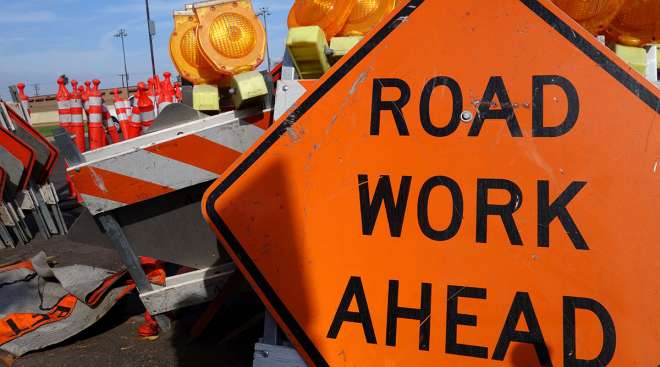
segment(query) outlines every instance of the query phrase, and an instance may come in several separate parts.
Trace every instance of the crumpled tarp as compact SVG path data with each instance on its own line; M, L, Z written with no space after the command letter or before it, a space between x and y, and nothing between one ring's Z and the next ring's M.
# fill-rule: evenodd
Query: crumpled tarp
M0 269L0 350L16 357L63 341L86 329L106 314L119 299L135 286L122 280L126 271L116 273L103 269L81 265L52 268L48 265L46 256L42 251L29 261L23 262L4 269Z

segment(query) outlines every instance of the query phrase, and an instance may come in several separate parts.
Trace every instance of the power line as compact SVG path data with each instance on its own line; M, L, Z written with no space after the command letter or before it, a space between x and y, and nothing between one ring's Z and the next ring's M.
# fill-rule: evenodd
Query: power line
M126 93L128 96L129 76L127 69L126 54L125 50L124 37L127 37L128 35L125 29L123 28L122 28L113 36L121 39L124 67L124 73L122 77L122 86L124 86L124 75L125 77L125 85Z
M38 96L40 95L39 93L40 87L40 83L34 83L36 84L31 84L34 90L34 96Z
M149 3L148 0L145 0L146 13L149 38L150 52L152 68L152 77L156 77L156 72L154 55L153 40L153 35L155 35L155 25L152 21L150 17Z

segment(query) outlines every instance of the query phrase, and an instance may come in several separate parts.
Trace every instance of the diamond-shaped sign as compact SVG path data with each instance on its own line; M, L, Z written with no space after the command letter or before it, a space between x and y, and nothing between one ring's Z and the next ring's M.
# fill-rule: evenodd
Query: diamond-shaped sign
M654 366L658 364L660 309L660 224L660 129L658 89L635 73L549 1L431 1L409 0L326 76L207 192L204 211L222 242L299 351L311 365L384 366Z

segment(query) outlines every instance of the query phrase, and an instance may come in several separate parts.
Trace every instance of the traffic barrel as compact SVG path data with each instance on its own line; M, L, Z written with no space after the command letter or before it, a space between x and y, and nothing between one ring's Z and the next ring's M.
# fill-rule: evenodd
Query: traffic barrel
M83 106L81 96L77 87L77 83L74 79L71 83L73 88L70 99L70 116L71 114L70 132L74 135L74 139L77 147L82 152L86 151L85 136L85 130L83 120Z
M83 102L83 106L86 112L88 112L88 101L91 91L91 81L88 80L84 82L85 85L84 92L82 95Z
M127 111L130 107L127 100L125 100L121 97L117 88L113 89L114 99L114 104L117 116L119 120L120 125L122 134L124 139L128 139L128 128L129 120L128 116Z
M146 85L141 81L138 85L138 103L140 118L142 125L143 129L149 128L153 123L155 119L155 112L154 103L148 95L148 89Z
M93 87L89 93L88 109L89 131L89 145L91 150L92 150L105 146L105 134L103 126L103 100L100 91L98 87L101 82L97 79L93 79Z
M134 138L135 137L140 136L142 128L141 115L137 100L139 99L135 95L133 99L132 114L129 120L129 126L127 131L128 139Z
M24 116L25 116L29 123L31 123L31 110L28 97L25 93L25 84L23 83L17 83L18 95L20 101Z
M147 84L147 92L146 94L155 106L157 103L157 89L155 79L152 77L148 79Z
M64 128L68 132L70 132L70 125L71 121L70 108L69 93L65 87L63 78L58 78L57 82L59 86L58 91L56 96L56 100L58 108L59 122L60 127Z
M181 103L183 99L182 91L181 89L181 85L179 82L175 82L177 83L174 83L174 91L175 101L179 103Z
M109 135L111 140L110 144L117 143L121 140L117 127L107 107L103 104L103 119L105 127Z
M71 80L70 82L72 90L72 93L77 91L78 87L78 81L74 79L75 80Z

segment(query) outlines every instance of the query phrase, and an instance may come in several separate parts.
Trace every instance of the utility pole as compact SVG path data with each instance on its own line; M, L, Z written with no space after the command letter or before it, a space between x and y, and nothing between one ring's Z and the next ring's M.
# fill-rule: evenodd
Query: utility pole
M257 16L261 16L263 19L264 26L266 38L266 42L267 64L267 71L270 72L271 70L271 61L269 48L268 35L267 21L267 17L271 15L271 12L270 12L268 7L262 7L259 9L259 13L257 13Z
M129 79L129 75L127 71L126 55L125 50L124 37L127 37L127 33L126 30L122 28L113 36L121 39L123 56L124 65L125 85L126 95L128 95ZM122 86L124 86L124 78L122 75Z
M155 25L151 20L150 16L149 1L145 0L145 3L147 19L148 30L149 36L150 52L152 68L152 76L155 77L156 75L155 61L154 57L153 40L153 35L155 35Z
M127 87L125 86L124 79L124 75L126 74L116 74L121 77L122 88L127 90Z
M36 84L31 84L31 86L32 86L34 90L34 94L35 96L39 96L40 84L41 83L34 83Z

